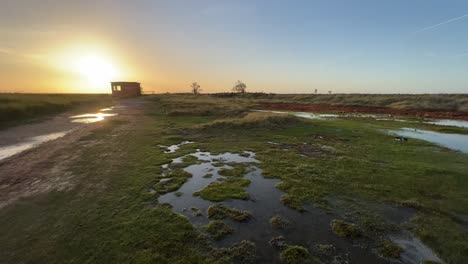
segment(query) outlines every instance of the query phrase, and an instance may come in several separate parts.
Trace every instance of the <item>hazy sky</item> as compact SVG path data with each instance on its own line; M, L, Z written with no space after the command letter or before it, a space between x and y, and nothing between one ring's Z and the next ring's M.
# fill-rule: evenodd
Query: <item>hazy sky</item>
M468 93L468 1L432 0L315 0L293 1L216 0L118 1L52 1L0 0L0 92L110 92L109 80L140 81L145 90L161 92L188 91L191 82L198 81L205 92L228 91L238 79L246 83L249 91L288 93L326 92L399 93Z

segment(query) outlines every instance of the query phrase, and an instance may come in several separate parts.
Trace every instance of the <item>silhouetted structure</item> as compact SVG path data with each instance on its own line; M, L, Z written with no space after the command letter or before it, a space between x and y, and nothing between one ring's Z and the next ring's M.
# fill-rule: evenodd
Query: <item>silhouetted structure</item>
M140 83L136 82L111 82L112 94L115 97L129 97L140 96L141 94L141 88Z

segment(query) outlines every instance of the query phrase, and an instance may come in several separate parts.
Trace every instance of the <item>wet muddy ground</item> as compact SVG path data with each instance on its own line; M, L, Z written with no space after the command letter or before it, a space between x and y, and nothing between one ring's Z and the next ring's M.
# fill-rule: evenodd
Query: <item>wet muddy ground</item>
M86 124L88 124L102 121L106 118L112 117L117 115L120 108L108 108L102 109L97 113L91 113L75 115L72 115L68 113L62 114L41 122L17 126L12 128L0 131L0 161L29 149L36 147L45 142L57 139Z
M362 237L355 239L343 238L336 235L329 226L333 219L340 218L339 209L335 214L310 205L305 206L303 213L285 206L280 201L283 192L275 187L281 180L271 179L262 177L262 171L257 165L260 161L255 158L255 153L246 151L240 154L232 153L213 154L198 150L195 152L175 159L170 163L162 165L166 173L179 164L188 156L193 156L197 158L196 163L185 167L185 171L191 173L192 177L177 190L159 196L158 202L162 204L166 203L170 204L173 210L185 216L203 232L204 228L210 221L206 213L209 207L218 203L206 200L192 194L213 182L222 180L228 177L219 174L219 170L225 168L231 168L237 164L248 164L249 172L242 177L251 181L246 190L250 196L246 200L234 199L226 200L220 203L229 207L247 211L252 214L251 220L239 222L229 219L223 220L227 225L234 228L234 232L220 240L214 240L215 245L219 247L228 247L243 240L248 240L254 242L257 248L257 263L280 263L279 256L280 251L268 242L272 239L282 236L286 244L303 246L313 254L334 263L398 263L419 264L424 259L440 260L431 250L410 234L402 230L388 234L386 237L404 249L400 259L389 259L380 257L377 252L377 242L372 238ZM408 220L413 214L413 210L380 205L375 208L394 224L400 224ZM279 216L284 224L281 228L273 227L270 221L274 216ZM164 147L171 150L180 145L173 145L174 148ZM323 248L327 248L327 252L323 252ZM164 178L160 181L168 180Z

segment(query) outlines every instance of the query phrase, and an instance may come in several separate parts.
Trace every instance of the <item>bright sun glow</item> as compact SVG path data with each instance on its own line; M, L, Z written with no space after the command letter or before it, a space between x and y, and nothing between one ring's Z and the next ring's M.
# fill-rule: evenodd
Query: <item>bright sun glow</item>
M88 82L93 85L101 85L108 84L111 80L117 76L117 72L114 66L109 61L102 57L95 55L86 55L75 58L73 64L72 62L73 70L82 76L87 79Z

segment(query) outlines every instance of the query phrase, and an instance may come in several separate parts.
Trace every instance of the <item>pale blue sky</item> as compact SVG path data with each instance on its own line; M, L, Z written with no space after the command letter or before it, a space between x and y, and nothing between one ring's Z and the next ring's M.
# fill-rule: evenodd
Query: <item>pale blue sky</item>
M133 71L132 77L141 81L145 86L158 91L182 91L193 81L199 81L207 92L225 91L238 79L245 81L251 91L294 93L312 92L316 87L320 91L376 93L468 93L468 1L436 1L432 0L400 1L342 0L312 1L255 1L251 0L225 1L218 0L192 1L100 1L96 4L91 1L13 1L6 0L0 10L0 76L32 72L53 78L61 73L22 63L11 54L50 54L46 47L59 43L97 42L112 51L112 55ZM30 90L32 85L19 79L13 82L21 89Z

